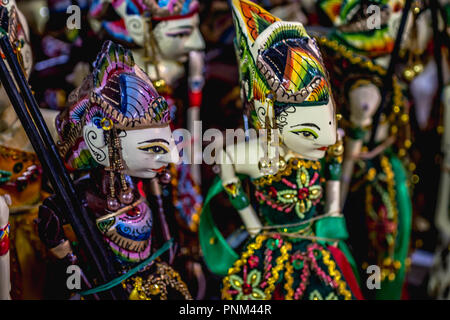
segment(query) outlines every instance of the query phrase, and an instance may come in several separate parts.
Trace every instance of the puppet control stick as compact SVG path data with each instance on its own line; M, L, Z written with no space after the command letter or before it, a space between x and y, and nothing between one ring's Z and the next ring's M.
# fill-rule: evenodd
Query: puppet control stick
M11 71L9 71L3 59L0 59L0 80L34 149L45 172L48 176L54 190L81 245L94 265L94 272L101 282L108 282L116 276L112 261L103 245L102 240L89 219L88 213L79 200L72 181L59 155L58 151L40 112L36 101L27 82L10 42L4 27L8 25L8 10L2 6L0 10L0 47L7 61ZM123 294L122 289L117 287L101 295L107 299L120 299Z

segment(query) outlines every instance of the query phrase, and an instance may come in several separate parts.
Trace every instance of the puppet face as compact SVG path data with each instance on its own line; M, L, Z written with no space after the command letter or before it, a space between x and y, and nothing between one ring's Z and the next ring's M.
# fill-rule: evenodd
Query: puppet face
M169 125L159 128L151 128L140 130L125 131L126 135L122 139L122 154L127 167L126 174L132 176L142 178L153 178L171 163L175 163L179 162L178 150L175 144L170 127Z
M381 95L379 90L377 86L373 84L365 84L355 88L351 90L349 94L350 110L350 119L352 123L360 127L364 127L370 125L372 122L372 117L378 108L381 101Z
M159 48L162 57L169 60L173 60L181 62L187 62L189 52L194 51L200 51L205 49L205 43L199 29L199 19L198 14L194 14L193 16L189 17L171 20L163 21L157 24L153 32Z
M330 99L328 104L309 106L296 106L292 105L287 107L277 115L276 120L279 129L278 133L284 145L289 149L301 155L306 159L317 160L324 157L328 147L336 143L336 125L334 107ZM259 117L262 118L265 113L265 108L258 100L255 104Z
M335 112L329 84L320 52L314 40L309 37L301 23L281 21L266 11L247 0L234 0L233 5L234 22L236 27L235 47L239 63L240 78L242 87L242 95L251 107L250 114L255 128L267 128L266 115L271 122L276 122L282 142L284 146L308 159L314 160L322 158L325 154L328 147L336 142L336 133Z
M125 174L133 177L142 178L154 178L161 172L171 163L178 163L179 159L178 150L173 139L172 132L169 125L165 126L135 130L120 131L119 136L121 141L122 153L122 157L125 163ZM93 125L87 125L84 129L84 139L93 158L96 162L105 167L109 167L108 151L108 147L104 138L103 129L97 127Z
M160 21L154 27L152 31L157 43L161 55L163 59L172 60L182 62L186 62L190 51L197 51L204 50L205 46L204 40L199 29L199 17L197 13L193 15ZM116 13L123 19L126 29L125 34L138 46L143 47L145 39L145 29L147 26L142 14L138 11L129 10L134 1L123 1L119 6L115 6ZM116 31L110 28L109 32L114 34Z
M154 178L167 167L168 163L177 163L179 159L178 151L173 138L169 124L161 127L122 131L118 134L121 141L122 155L126 169L124 172L126 176L142 178ZM104 236L105 240L116 255L122 260L129 262L138 262L146 259L150 255L151 243L152 217L150 209L145 202L119 215L105 220L97 221L97 226ZM108 148L104 140L103 131L95 126L85 126L84 131L86 144L93 158L100 164L104 166L109 166L108 152Z

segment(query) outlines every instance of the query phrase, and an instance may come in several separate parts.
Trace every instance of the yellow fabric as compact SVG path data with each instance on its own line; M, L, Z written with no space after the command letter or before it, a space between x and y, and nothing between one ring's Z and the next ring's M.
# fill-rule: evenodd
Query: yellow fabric
M10 254L11 260L11 295L12 299L21 299L30 300L43 298L43 289L45 277L45 259L46 255L44 246L40 240L37 231L37 227L34 221L38 215L38 207L36 209L20 214L10 216L11 234Z
M30 300L43 298L43 289L45 277L45 266L46 250L39 238L37 230L37 226L34 221L38 216L38 209L41 202L48 195L43 192L41 187L42 183L41 176L34 181L29 181L23 190L18 190L14 183L20 177L26 172L28 168L34 165L40 166L36 154L7 147L0 145L0 170L10 172L11 175L9 183L3 183L0 187L0 195L8 194L11 198L10 215L9 220L11 227L10 239L11 279L11 295L12 299L25 299ZM14 167L18 164L22 167L14 173Z

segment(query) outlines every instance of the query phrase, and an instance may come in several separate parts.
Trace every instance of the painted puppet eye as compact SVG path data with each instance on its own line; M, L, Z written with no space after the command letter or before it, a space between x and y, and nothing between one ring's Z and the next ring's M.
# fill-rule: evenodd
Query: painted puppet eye
M154 143L152 144L146 145L138 148L139 150L153 154L165 154L169 153L169 151L166 146L163 145L158 143Z
M318 135L314 130L305 128L304 129L292 130L291 132L295 134L300 136L300 135L308 139L313 140L314 140L318 138Z
M169 37L177 38L188 37L193 32L190 30L183 30L185 31L169 32L165 34Z

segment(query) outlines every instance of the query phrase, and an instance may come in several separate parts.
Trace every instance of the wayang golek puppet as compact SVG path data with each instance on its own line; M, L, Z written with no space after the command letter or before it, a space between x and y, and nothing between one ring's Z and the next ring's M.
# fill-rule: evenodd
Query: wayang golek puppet
M435 223L439 232L439 239L440 243L436 251L431 271L430 280L428 284L428 290L430 295L438 299L449 299L450 275L449 271L450 267L450 221L448 196L450 192L450 174L449 170L450 156L450 135L448 125L450 122L450 85L446 84L443 93L444 115L444 132L442 142L442 151L444 154L441 171L443 171L440 178L439 185L438 201L436 209Z
M204 83L204 54L205 44L199 29L199 1L185 0L170 1L140 0L110 1L99 0L92 3L90 13L93 28L101 38L111 38L130 48L138 65L146 71L156 88L169 104L172 118L172 129L187 129L187 131L176 130L177 134L175 138L184 162L176 166L170 165L165 174L168 185L163 186L164 204L172 208L175 224L171 226L180 230L177 234L180 246L179 258L185 260L188 274L203 288L205 284L199 261L201 260L196 235L202 203L201 186L201 165L202 161L201 128L194 124L200 120L200 107L202 103L202 91ZM197 297L201 298L204 293L200 288ZM115 15L107 15L113 11Z
M9 211L9 207L7 207L11 205L11 199L7 196L0 196L0 271L1 269L0 278L0 300L7 300L11 299L10 292L11 292L10 269L10 234Z
M6 232L2 231L2 236L3 241L9 238L10 250L9 258L11 262L11 298L16 299L38 299L42 297L43 284L41 276L45 274L45 249L39 240L34 221L37 217L38 208L46 194L42 187L42 168L27 136L2 85L0 89L0 195L10 195L9 218L10 232L8 237ZM24 73L27 78L30 74L33 66L33 55L30 43L30 34L26 19L19 10L15 1L11 0L6 5L1 3L2 15L1 20L2 28L7 34ZM57 113L49 110L41 110L47 123L53 123ZM56 135L55 125L49 125L52 134ZM7 242L1 242L4 250Z
M178 215L188 230L196 231L202 201L199 187L201 182L200 165L202 158L202 148L193 148L201 139L199 130L194 130L195 121L200 121L200 109L202 98L204 60L203 53L205 44L199 29L198 1L190 0L167 1L161 0L136 0L114 1L97 0L92 3L90 12L93 27L102 38L111 38L129 47L132 51L138 65L144 68L158 90L166 99L170 107L174 129L188 129L191 135L183 138L183 159L190 162L179 166L175 170L171 170L173 187L172 198ZM186 81L188 92L180 92L178 88L183 87ZM111 11L115 13L115 17L110 17L106 14ZM188 63L188 75L184 74ZM181 101L185 95L188 101ZM178 91L178 97L173 96Z
M439 232L439 242L434 257L433 265L430 272L430 279L428 283L428 292L433 298L450 300L450 216L449 212L450 176L450 77L450 55L448 50L450 38L450 21L446 19L447 24L440 34L442 41L436 45L439 49L444 48L441 52L441 62L439 66L437 62L435 68L441 68L441 79L443 88L440 99L442 106L442 120L443 130L441 144L442 159L441 166L441 174L439 178L439 185L435 216L435 223L436 227ZM442 1L440 5L444 8L444 12L450 13L450 3ZM437 19L438 15L437 6L435 5L433 18ZM436 63L440 55L435 54ZM433 79L437 82L439 80Z
M342 240L347 236L344 219L340 213L339 196L340 157L343 151L341 142L337 140L337 123L331 90L320 52L315 42L300 23L282 21L250 1L234 0L232 6L236 35L235 43L241 83L242 97L249 108L249 116L255 129L269 130L261 142L252 140L234 145L229 145L220 153L221 173L210 190L202 212L199 232L200 240L206 263L212 272L224 276L222 298L239 300L288 299L347 299L362 298L351 264L352 259ZM238 211L250 236L248 242L239 254L231 248L215 225L211 215L210 199L222 190L226 191L232 204ZM255 190L252 203L242 187L241 177L248 177ZM252 160L242 161L243 153Z
M426 22L420 14L422 10L419 3L415 3L408 12L399 1L374 1L334 2L325 0L318 3L334 26L328 34L318 36L335 94L339 113L343 115L343 126L346 134L343 166L341 199L350 233L350 240L356 260L361 267L361 278L365 279L367 266L373 264L381 266L381 289L365 293L381 299L400 299L405 278L410 237L412 216L411 194L413 184L410 180L414 166L409 160L408 151L412 144L410 124L410 104L408 100L407 83L413 80L411 72L419 76L425 67L417 62L421 51L425 50L429 35ZM392 57L399 27L405 20L402 36L397 43L406 61L403 74L390 73L390 64L399 62ZM380 27L372 31L367 10L368 5L376 5L380 10ZM417 102L415 108L425 108L431 99ZM426 121L422 116L418 122ZM380 112L381 104L385 108Z
M145 72L135 64L131 52L112 42L105 43L94 64L94 70L69 97L69 106L57 117L57 126L60 138L59 150L67 166L73 170L89 173L74 184L111 253L115 258L117 276L130 275L121 284L128 293L130 299L158 299L179 298L192 299L188 289L178 273L169 264L173 256L173 250L169 249L169 263L160 259L148 261L154 250L164 248L163 243L171 239L159 198L155 198L155 203L148 203L141 179L150 179L156 195L159 189L159 173L170 163L178 163L179 157L170 126L169 109L165 99L158 94ZM56 258L81 265L86 272L88 264L71 244L63 228L65 221L56 198L52 197L45 200L39 211L39 231L42 240ZM143 263L148 264L137 270L133 268ZM154 225L159 226L161 232L155 232Z

